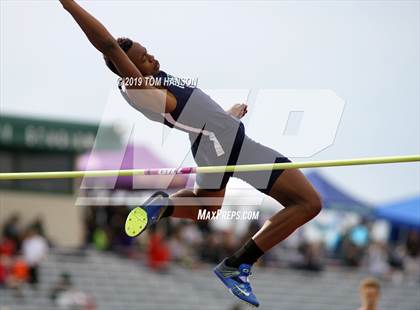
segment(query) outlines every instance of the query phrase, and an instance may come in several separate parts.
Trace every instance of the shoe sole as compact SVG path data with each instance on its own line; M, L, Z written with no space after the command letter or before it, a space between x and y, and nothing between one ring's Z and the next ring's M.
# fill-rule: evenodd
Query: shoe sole
M148 216L146 211L141 207L135 207L129 214L126 219L125 226L125 231L127 235L131 237L135 237L139 235L147 228L148 222ZM165 198L169 197L168 194L162 191L156 192L143 203L143 206L147 206L153 199L160 196Z
M240 300L244 305L254 308L255 308L259 307L246 301L240 298L236 295L233 293L232 289L226 286L222 278L217 272L214 268L213 270L213 273L220 279L223 284L233 296Z
M146 229L148 221L148 217L146 212L143 208L139 207L135 207L129 214L126 219L125 226L125 231L127 235L131 237L135 237L139 235Z

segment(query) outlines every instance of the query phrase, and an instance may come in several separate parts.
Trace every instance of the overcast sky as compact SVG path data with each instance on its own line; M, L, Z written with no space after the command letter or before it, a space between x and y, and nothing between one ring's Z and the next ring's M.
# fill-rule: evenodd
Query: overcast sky
M346 102L333 144L305 160L398 155L420 153L420 43L420 1L364 1L234 2L212 1L187 2L105 1L85 1L81 4L103 22L115 36L128 36L143 43L159 61L163 70L178 76L197 77L201 88L211 89L222 106L227 107L232 103L246 99L248 89L265 89L330 90ZM115 92L115 78L104 66L100 55L94 50L73 21L57 1L32 1L1 1L1 113L94 122L115 123L122 126L129 121L139 121L138 128L146 132L143 141L159 148L161 134L157 128L120 100ZM323 169L323 173L349 191L370 202L378 203L420 193L420 164L398 164L383 166L331 168ZM282 132L271 121L282 112L281 101L256 106L249 116L250 136L287 154L280 144ZM184 156L188 143L184 136L175 134L173 156L179 158ZM119 99L121 105L115 110L109 103ZM327 122L320 113L319 124ZM220 95L220 89L227 91Z

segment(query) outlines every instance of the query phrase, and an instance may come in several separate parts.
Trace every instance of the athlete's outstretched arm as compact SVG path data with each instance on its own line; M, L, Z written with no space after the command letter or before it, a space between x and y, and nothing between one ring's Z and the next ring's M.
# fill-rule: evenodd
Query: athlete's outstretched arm
M172 96L168 95L163 91L147 85L143 76L140 71L132 62L125 52L121 49L116 40L98 20L85 10L73 0L60 0L63 6L72 16L78 24L94 47L112 61L122 77L133 78L139 82L127 84L126 88L135 89L139 88L144 89L150 89L150 91L132 92L131 96L134 101L143 107L158 113L164 112L170 112L174 110L176 106L176 99Z
M122 76L131 77L142 77L141 73L120 48L116 40L98 20L85 10L73 0L60 0L63 6L72 16L78 24L94 47L113 61L120 61L117 68ZM120 55L121 53L125 55Z

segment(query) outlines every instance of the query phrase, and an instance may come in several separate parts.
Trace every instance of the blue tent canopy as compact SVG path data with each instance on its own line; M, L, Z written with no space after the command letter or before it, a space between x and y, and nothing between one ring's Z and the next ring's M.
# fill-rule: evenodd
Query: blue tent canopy
M420 229L420 196L411 198L381 206L376 209L376 216L387 220L395 225L411 227L412 228Z
M313 171L306 175L316 189L322 197L324 207L334 209L339 209L345 211L352 212L356 212L362 216L369 217L373 215L373 211L372 207L368 204L357 199L340 189L334 185L318 172Z

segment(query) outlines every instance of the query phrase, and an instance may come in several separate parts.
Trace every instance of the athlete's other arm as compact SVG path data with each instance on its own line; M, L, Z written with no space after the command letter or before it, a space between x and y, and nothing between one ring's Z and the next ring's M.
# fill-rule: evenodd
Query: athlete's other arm
M176 106L176 100L173 95L169 94L165 90L161 90L154 87L148 86L144 77L140 71L133 63L124 51L120 47L115 39L100 22L85 10L73 0L60 0L65 10L67 10L78 24L94 47L111 60L119 72L121 77L126 78L133 78L134 83L126 84L127 92L129 96L134 102L142 107L158 113L167 112L172 112Z
M248 111L248 105L245 103L239 103L235 104L229 109L225 111L232 116L236 117L236 118L240 119L245 116L245 115Z

